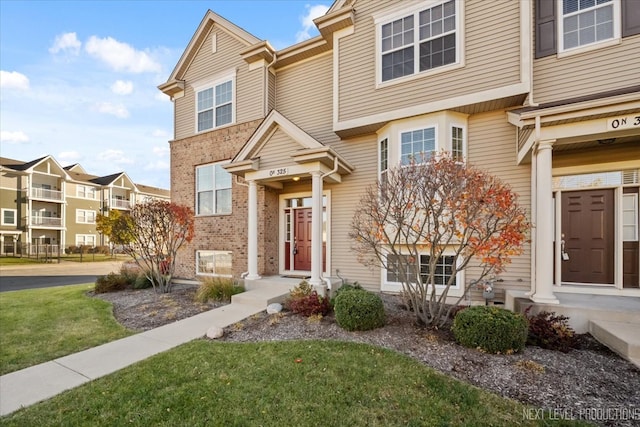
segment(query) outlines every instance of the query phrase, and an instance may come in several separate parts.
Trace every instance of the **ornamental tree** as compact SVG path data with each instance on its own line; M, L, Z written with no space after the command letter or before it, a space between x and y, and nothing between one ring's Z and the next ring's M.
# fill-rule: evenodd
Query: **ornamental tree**
M391 273L402 286L402 295L420 323L431 326L442 326L448 317L450 310L464 298L472 284L502 272L512 256L521 254L529 226L524 210L517 204L517 196L509 186L490 174L458 161L445 153L432 156L424 161L389 169L377 184L368 188L362 198L352 220L350 235L359 261L370 266L381 266ZM474 282L458 283L463 292L456 303L447 307L446 300L451 287L456 283L456 273L474 266ZM443 266L444 256L448 262Z
M97 230L109 236L111 242L123 246L126 254L130 255L152 284L156 292L167 293L171 291L171 282L175 269L175 262L177 253L184 243L190 242L194 236L194 216L192 208L161 200L156 200L145 203L136 204L128 214L122 214L112 211L109 216L98 215L97 222Z

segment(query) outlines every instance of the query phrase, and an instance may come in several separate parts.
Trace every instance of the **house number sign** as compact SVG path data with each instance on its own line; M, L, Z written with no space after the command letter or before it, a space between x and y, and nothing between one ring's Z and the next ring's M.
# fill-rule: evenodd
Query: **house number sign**
M277 176L283 176L288 174L288 169L286 168L279 168L275 169L269 170L269 175L270 177Z
M607 130L618 130L636 128L640 128L640 113L633 113L635 114L608 119L607 124Z

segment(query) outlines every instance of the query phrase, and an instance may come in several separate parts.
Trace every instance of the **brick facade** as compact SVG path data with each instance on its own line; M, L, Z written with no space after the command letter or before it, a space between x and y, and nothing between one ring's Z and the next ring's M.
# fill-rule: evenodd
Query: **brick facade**
M172 200L176 203L190 206L195 210L195 171L197 166L232 159L254 132L262 120L255 120L232 126L200 134L171 142L171 182ZM185 279L196 279L195 253L199 250L226 250L232 252L233 274L237 279L247 268L247 210L248 188L234 177L232 181L232 214L195 217L195 237L193 241L182 248L178 255L175 277ZM259 273L265 275L278 274L278 194L271 189L260 187L258 197L259 211L258 250L259 256L258 265Z

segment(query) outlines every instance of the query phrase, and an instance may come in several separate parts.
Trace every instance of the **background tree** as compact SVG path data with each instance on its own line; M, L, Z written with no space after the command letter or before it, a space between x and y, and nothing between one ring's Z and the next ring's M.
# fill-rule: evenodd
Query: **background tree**
M126 254L130 255L152 284L156 292L167 293L171 291L171 282L175 269L176 256L179 249L186 243L191 241L194 236L194 214L191 208L166 201L156 200L146 203L136 204L131 210L129 214L121 214L117 211L112 211L109 216L99 215L97 220L98 224L97 229L107 235L112 243L122 245Z
M517 203L517 196L508 186L489 174L455 160L445 153L426 160L388 170L382 180L368 189L362 198L352 220L350 236L354 242L353 249L357 252L359 261L367 265L381 266L395 274L402 286L403 296L421 323L436 326L444 324L453 305L448 310L446 304L448 293L456 278L456 274L472 265L478 267L475 283L490 275L502 272L512 256L521 254L529 226L524 211ZM442 280L443 272L437 265L444 255L452 258L451 271L446 270L447 281L438 283L438 279ZM468 282L459 284L464 292L454 305L459 304L472 285ZM420 263L421 256L428 255L428 262ZM437 290L436 284L443 285Z

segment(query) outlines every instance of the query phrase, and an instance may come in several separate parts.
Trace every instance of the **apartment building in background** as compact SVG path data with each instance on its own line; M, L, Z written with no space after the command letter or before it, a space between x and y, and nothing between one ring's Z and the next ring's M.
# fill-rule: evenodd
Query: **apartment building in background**
M124 171L106 176L90 175L79 163L64 167L51 155L27 162L0 157L0 255L15 254L25 250L33 251L38 248L51 245L64 249L73 246L86 246L91 247L107 245L109 241L96 231L96 218L98 214L107 214L112 210L128 211L133 205L152 199L170 200L170 192L167 190L134 183Z

